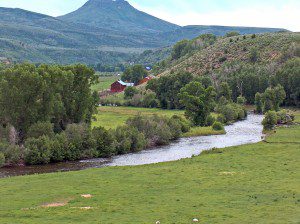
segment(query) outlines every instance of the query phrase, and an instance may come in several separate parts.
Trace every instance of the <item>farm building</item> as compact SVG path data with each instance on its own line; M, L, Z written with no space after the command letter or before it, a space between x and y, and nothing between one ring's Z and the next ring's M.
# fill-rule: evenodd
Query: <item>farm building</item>
M146 83L151 80L155 78L154 76L148 76L143 79L139 81L138 85L140 85Z
M126 87L133 86L134 86L134 83L127 83L120 80L117 81L112 84L111 85L111 92L115 93L124 91Z

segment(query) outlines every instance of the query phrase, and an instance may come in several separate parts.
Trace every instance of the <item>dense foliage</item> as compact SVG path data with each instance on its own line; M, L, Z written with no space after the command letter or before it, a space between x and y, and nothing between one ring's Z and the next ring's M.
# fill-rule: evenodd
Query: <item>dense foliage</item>
M21 64L0 72L0 116L2 125L12 125L16 130L20 141L22 141L27 134L31 126L39 122L49 122L53 124L56 132L63 130L67 124L84 122L89 123L91 120L97 100L90 90L91 85L95 82L95 78L94 71L83 65L63 66L54 66L42 65L37 67L30 64Z
M175 108L179 109L182 108L178 94L179 94L181 88L192 81L193 77L190 73L177 73L179 74L175 74L168 76L164 76L157 79L150 80L148 83L147 88L148 89L152 90L156 95L158 100L159 100L161 108L175 109Z
M129 82L131 82L135 84L138 84L140 80L141 80L146 77L147 77L147 73L148 74L145 68L141 65L134 65L134 66L127 68L122 75L122 80Z
M198 126L198 125L202 126L206 125L206 122L209 115L213 109L215 93L213 88L209 86L206 90L200 82L191 82L181 89L180 92L179 96L182 104L184 105L186 113L186 117L187 117L192 120L194 124Z

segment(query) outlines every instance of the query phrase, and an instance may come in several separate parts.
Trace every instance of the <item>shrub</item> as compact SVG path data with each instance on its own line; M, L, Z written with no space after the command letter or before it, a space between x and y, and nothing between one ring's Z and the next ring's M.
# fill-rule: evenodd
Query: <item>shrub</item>
M128 87L127 87L124 92L124 99L131 99L134 95L138 93L138 90L134 87L130 87L132 86Z
M17 145L8 145L5 151L3 152L5 156L5 160L6 164L13 165L18 165L22 159L23 157L23 153L21 147L20 147Z
M268 111L265 115L265 117L262 122L263 125L265 130L272 130L275 126L277 123L277 116L275 111Z
M245 105L247 100L246 99L246 98L242 96L238 96L240 97L237 97L237 104L244 105Z
M212 126L216 120L211 114L207 117L206 122L206 126Z
M169 118L167 123L170 128L172 138L170 139L175 140L181 137L182 133L182 127L180 122L181 121L177 119L173 119L171 118L170 120Z
M5 157L3 153L1 151L0 154L0 168L4 166L5 164Z
M66 157L68 150L68 143L67 138L65 134L66 133L56 134L55 138L52 142L50 150L51 150L51 162L59 162L63 161L67 159Z
M181 131L182 133L186 133L190 131L191 127L190 121L189 121L185 118L181 116L175 115L173 115L171 119L173 119L178 120L181 126Z
M98 152L100 157L109 157L115 154L115 149L113 143L114 143L114 139L112 134L108 131L101 127L97 127L92 130L92 136L96 143L96 149Z
M157 99L156 98L156 94L150 90L147 90L144 95L142 101L142 106L148 108L155 108L159 106L159 103Z
M218 115L218 116L216 120L221 123L225 123L226 122L225 117L223 114L222 114Z
M256 93L255 98L256 113L260 113L259 114L263 112L263 104L262 99L263 101L262 96L262 94L258 93Z
M222 123L218 122L214 122L214 124L212 126L213 130L217 131L221 131L224 130L224 127Z
M38 138L42 136L48 136L50 138L54 137L54 125L52 123L48 122L38 122L34 124L28 129L27 136L27 138Z
M78 150L82 152L86 149L90 148L89 146L91 135L91 134L90 130L87 124L81 123L83 124L69 124L66 129L65 132L68 142L78 149Z
M235 121L244 119L247 115L247 111L244 108L244 107L238 104L234 103L228 103L230 104L222 105L218 105L216 109L217 112L223 115L224 119L224 122L221 123L229 123L230 123ZM221 122L221 120L219 121Z
M147 144L144 134L139 132L136 128L128 126L121 126L123 127L118 127L114 133L115 138L115 142L114 145L117 153L120 154L125 154L131 152L136 152L141 150L145 148Z
M282 110L280 111L279 111L276 113L277 117L277 124L291 124L293 121L294 117L291 113L290 115L286 110Z
M148 142L148 146L164 145L169 143L171 139L175 139L176 132L175 130L171 130L170 124L168 118L156 116L156 115L150 117L145 117L138 115L138 116L128 119L127 124L128 126L137 128L138 131L144 134ZM176 125L176 129L180 129L181 127L182 126Z
M49 137L45 136L36 139L34 138L27 139L25 143L25 160L26 164L33 165L42 164L46 164L50 162L51 154L51 145Z
M220 58L219 57L219 62L222 63L226 61L227 59L228 58L224 56Z

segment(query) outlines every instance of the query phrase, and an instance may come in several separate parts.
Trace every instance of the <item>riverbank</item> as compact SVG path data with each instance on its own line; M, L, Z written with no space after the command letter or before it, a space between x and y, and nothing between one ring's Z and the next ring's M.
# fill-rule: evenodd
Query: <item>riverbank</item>
M82 170L90 168L99 168L107 166L116 166L139 165L170 161L175 161L184 158L189 158L195 155L199 155L204 150L215 148L223 148L227 147L259 142L261 138L263 128L261 122L264 116L258 115L250 114L246 120L240 121L228 126L226 126L224 132L227 134L220 135L215 131L216 135L210 135L186 137L176 140L167 145L154 147L138 152L112 156L111 158L99 158L68 162L56 163L44 165L2 168L0 170L0 178L11 176L57 172ZM210 127L200 127L200 130L206 130Z
M0 211L0 223L123 223L154 223L158 220L162 223L192 223L193 218L199 219L201 223L296 223L300 219L299 212L300 189L299 180L300 159L298 138L300 130L300 126L296 126L289 130L289 144L280 133L282 128L269 138L278 141L269 143L262 142L255 144L227 148L216 154L207 154L180 161L132 167L112 167L100 169L93 169L75 172L47 174L0 179L0 192L1 196ZM91 198L80 197L83 194L91 194ZM60 207L50 207L57 205Z

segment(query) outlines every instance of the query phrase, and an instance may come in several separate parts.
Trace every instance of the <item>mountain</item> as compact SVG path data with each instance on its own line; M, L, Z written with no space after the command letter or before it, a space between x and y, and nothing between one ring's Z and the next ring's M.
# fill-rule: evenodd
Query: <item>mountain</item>
M102 28L106 28L108 27L114 30L121 32L139 32L148 33L165 32L172 31L180 27L179 26L162 20L148 14L140 11L131 6L127 1L123 0L90 0L79 9L66 15L59 17L61 19L65 21L86 24Z
M29 61L37 63L60 63L64 64L73 63L79 63L94 64L98 63L107 64L111 64L129 61L138 54L149 49L159 52L159 57L154 54L147 56L147 60L152 61L158 60L163 55L161 51L156 50L171 45L184 38L190 39L204 33L212 33L218 35L224 35L226 32L234 30L242 33L252 33L275 32L279 29L236 27L200 26L191 26L181 27L154 17L138 10L131 6L127 1L121 0L90 0L79 9L69 14L57 18L20 9L4 8L0 8L0 58L8 58L13 61Z

